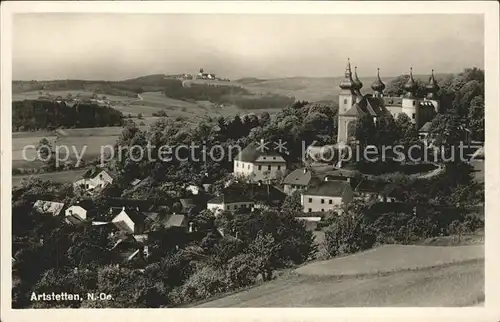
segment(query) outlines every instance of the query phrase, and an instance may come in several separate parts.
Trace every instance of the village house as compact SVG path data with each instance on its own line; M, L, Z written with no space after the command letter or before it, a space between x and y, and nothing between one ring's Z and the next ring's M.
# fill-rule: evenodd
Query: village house
M69 224L76 225L83 222L87 220L87 209L86 209L79 205L74 205L72 206L71 206L65 210L65 221Z
M427 138L431 129L431 122L427 122L418 130L419 139L424 142L427 142Z
M91 194L97 191L102 189L108 185L113 183L113 179L114 175L110 172L105 170L103 170L91 178L84 178L77 181L73 183L73 188L80 188L87 192Z
M396 186L390 183L370 180L365 179L361 180L354 190L355 196L362 199L366 201L393 202L397 201L396 200L394 193Z
M110 210L114 213L118 212L111 221L114 226L119 230L134 235L143 233L145 229L145 215L141 213L138 209L127 209L126 207L122 207L122 208L119 212L115 209Z
M245 177L254 182L272 180L284 175L286 168L286 162L282 156L273 151L263 151L266 150L262 147L263 141L260 146L259 144L255 142L250 144L241 151L235 159L233 171L235 175Z
M302 191L306 190L309 186L313 184L313 181L321 181L312 171L306 168L301 169L297 169L288 174L283 181L284 192L288 195L292 195L296 190Z
M317 212L324 212L339 209L341 206L349 204L353 199L354 195L350 183L346 181L330 180L326 179L317 185L307 188L301 195L301 203L304 213Z
M61 213L64 207L64 203L50 201L38 200L33 204L33 209L37 212L41 214L48 214L54 216L59 216Z
M242 208L249 210L266 206L279 206L284 200L286 196L284 192L283 192L273 185L258 183L256 184L238 184L225 188L221 194L207 202L207 209L212 211L217 215L225 211L236 211Z
M358 171L342 169L338 169L331 166L322 165L308 168L298 169L293 171L285 177L283 181L284 191L287 195L291 195L296 191L303 191L309 187L319 184L327 178L329 180L345 181L351 183L351 185L357 181L360 175Z

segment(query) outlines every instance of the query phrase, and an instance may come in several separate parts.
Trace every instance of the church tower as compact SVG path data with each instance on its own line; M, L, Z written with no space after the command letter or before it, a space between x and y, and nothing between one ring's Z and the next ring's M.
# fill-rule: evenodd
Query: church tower
M351 69L350 60L348 59L344 77L338 86L342 89L339 94L339 101L338 124L338 131L337 142L347 142L348 136L348 123L354 119L354 122L358 117L355 115L347 115L353 105L356 101L356 91L360 92L359 91L359 84L356 84L352 77L352 73Z
M357 66L355 66L354 79L354 87L353 85L355 96L356 94L356 100L359 102L361 100L362 96L361 89L363 86L363 84L359 78L357 72Z
M383 92L385 88L385 84L382 81L380 77L379 70L379 68L377 68L377 76L375 80L372 84L371 87L373 91L373 96L375 97L379 97L379 98L383 96Z
M413 77L411 66L410 68L410 73L409 78L407 82L403 87L406 92L402 100L402 112L406 114L410 118L413 123L416 123L417 115L417 108L419 103L419 99L416 96L417 85Z
M426 101L430 101L433 105L436 113L440 112L439 111L439 102L437 99L437 92L439 91L439 87L437 82L434 76L434 69L432 69L431 76L430 76L428 84L426 86L426 93L427 91Z

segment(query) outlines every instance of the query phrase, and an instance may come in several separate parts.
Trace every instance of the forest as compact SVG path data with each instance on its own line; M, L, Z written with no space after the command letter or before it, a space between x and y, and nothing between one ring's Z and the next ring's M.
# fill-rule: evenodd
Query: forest
M14 101L12 104L12 125L13 131L24 131L51 130L59 128L87 128L113 126L120 126L123 122L123 116L121 112L111 107L99 106L95 104L80 103L72 106L67 106L64 102L60 103L54 101L42 100L26 100L22 101Z

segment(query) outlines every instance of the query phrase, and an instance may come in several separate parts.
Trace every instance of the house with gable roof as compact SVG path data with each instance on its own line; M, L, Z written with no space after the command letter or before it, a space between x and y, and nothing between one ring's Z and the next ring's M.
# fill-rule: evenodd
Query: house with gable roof
M276 179L280 174L283 175L286 170L286 162L282 156L276 152L269 149L263 146L264 142L262 140L261 143L253 142L243 149L234 160L233 174L246 177L255 182Z
M325 178L325 180L316 185L307 188L301 195L301 203L304 213L319 212L324 212L337 209L348 204L353 200L354 196L350 183L346 181L332 180Z

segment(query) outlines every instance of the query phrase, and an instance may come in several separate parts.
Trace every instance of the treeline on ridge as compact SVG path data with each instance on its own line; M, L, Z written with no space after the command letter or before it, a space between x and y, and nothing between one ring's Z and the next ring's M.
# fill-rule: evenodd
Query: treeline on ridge
M232 104L241 109L258 109L283 108L292 104L295 102L295 98L286 96L276 95L270 95L262 96L254 95L245 88L238 86L212 85L208 84L194 84L184 87L181 81L173 79L165 80L166 86L164 90L165 95L170 98L187 101L209 101L218 104Z
M100 106L96 104L80 103L70 107L65 104L52 101L36 100L25 100L23 101L14 101L12 104L12 121L13 131L29 131L53 129L61 127L68 127L84 128L93 127L116 126L122 125L123 114L119 111L113 108Z

